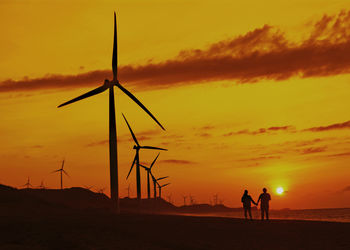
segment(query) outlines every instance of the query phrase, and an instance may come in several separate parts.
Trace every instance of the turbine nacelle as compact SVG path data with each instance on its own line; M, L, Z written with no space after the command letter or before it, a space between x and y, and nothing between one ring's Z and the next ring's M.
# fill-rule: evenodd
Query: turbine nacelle
M108 88L112 86L118 86L116 87L120 86L120 84L118 80L114 80L110 81L109 79L105 79L104 82L103 86L106 88Z

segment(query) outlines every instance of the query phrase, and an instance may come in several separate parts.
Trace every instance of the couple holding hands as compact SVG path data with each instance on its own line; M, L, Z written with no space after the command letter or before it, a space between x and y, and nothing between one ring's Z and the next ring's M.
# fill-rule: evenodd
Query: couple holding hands
M271 199L271 197L269 193L267 193L267 189L265 188L263 188L263 193L261 193L257 202L257 203L254 201L248 193L248 190L245 190L243 195L241 199L241 201L243 204L245 218L247 219L247 211L249 214L249 216L252 221L251 208L251 203L252 203L257 206L258 206L259 202L260 202L261 215L261 219L264 220L264 216L266 213L266 219L269 220L269 202Z

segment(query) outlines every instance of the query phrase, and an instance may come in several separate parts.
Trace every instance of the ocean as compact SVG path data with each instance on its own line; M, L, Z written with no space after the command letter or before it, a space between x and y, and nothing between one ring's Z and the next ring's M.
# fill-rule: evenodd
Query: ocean
M342 222L350 222L350 208L327 208L325 209L304 209L296 210L290 209L274 210L270 210L270 219L295 220L312 220L319 221ZM242 211L236 211L232 212L222 213L215 214L215 216L224 217L240 218L244 218L244 213L242 208ZM260 219L260 210L253 209L252 214L253 219Z

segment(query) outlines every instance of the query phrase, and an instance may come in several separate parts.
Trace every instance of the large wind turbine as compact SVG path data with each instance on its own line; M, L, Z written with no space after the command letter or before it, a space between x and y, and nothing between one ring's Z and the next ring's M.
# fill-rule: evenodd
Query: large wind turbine
M61 168L54 171L52 173L60 172L60 187L62 191L63 187L63 173L67 175L68 176L69 176L68 174L64 169L64 164L65 160L63 160Z
M118 87L122 91L141 107L164 131L165 129L145 106L131 93L121 85L118 79L117 73L118 69L117 36L116 15L114 11L114 40L112 60L112 64L113 78L111 81L107 79L105 80L103 85L93 90L60 105L57 107L61 107L89 97L103 92L109 89L109 145L110 167L110 190L111 198L114 203L116 207L117 211L119 211L119 197L118 178L117 139L116 120L115 111L114 90L114 86Z
M152 198L151 197L150 184L150 177L152 168L154 164L159 156L160 153L159 152L157 156L154 160L149 167L143 166L145 165L140 164L141 167L144 168L147 173L147 189L148 199Z
M141 146L137 140L137 139L130 126L124 114L122 114L125 121L128 127L133 139L135 143L135 144L133 148L134 150L135 148L136 152L132 165L126 178L127 180L136 162L136 172L137 192L137 198L139 202L141 199L141 187L140 168L139 153L140 149L145 149L162 150L167 151L167 149L159 148L160 147L146 146Z

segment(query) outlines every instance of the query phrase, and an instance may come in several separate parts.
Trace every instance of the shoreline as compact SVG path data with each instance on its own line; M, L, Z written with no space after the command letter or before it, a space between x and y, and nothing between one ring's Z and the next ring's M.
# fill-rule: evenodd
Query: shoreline
M343 221L335 219L325 219L317 218L319 219L297 218L293 218L277 217L273 217L269 219L271 220L270 221L309 221L324 222L343 223L350 223L350 219L349 221ZM243 217L236 217L228 215L221 215L218 213L215 214L211 213L205 213L201 214L197 213L168 213L168 215L178 215L200 217L205 217L224 218L229 218L236 219L249 220L250 222L250 219L246 219L242 216ZM263 221L259 218L253 218L253 221ZM267 219L263 220L266 221L266 220Z

